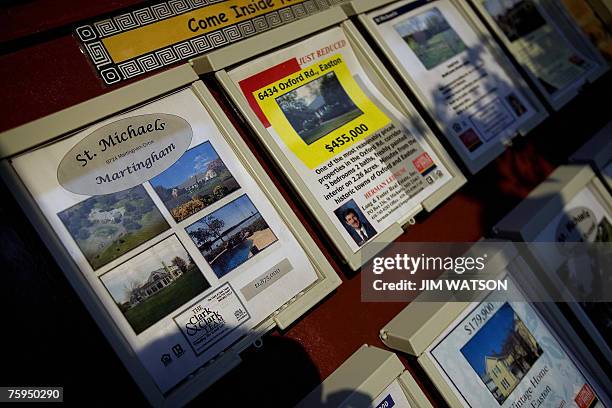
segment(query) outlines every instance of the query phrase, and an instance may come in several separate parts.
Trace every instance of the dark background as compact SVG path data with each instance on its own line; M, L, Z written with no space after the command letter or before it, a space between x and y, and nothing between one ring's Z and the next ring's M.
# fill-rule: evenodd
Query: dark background
M2 280L0 297L4 303L0 379L2 386L63 386L67 403L105 405L114 403L145 405L146 401L88 313L4 184L0 184L0 262ZM275 176L248 133L240 132L343 280L343 285L286 331L269 333L263 340L263 348L246 350L243 364L197 398L193 405L263 405L283 407L293 405L314 388L364 343L383 347L377 332L404 307L403 303L360 303L360 278L338 262L324 238L284 182ZM72 35L72 27L91 18L146 2L131 0L84 2L73 0L5 1L0 9L0 132L118 88L104 86ZM489 233L492 226L517 204L558 165L566 163L569 156L612 118L610 100L612 79L609 72L559 112L555 113L526 137L517 139L511 148L475 176L468 177L468 183L431 214L418 216L418 223L401 237L400 241L475 241ZM401 359L435 405L444 407L444 402L413 359L400 354ZM209 77L204 78L227 111L233 112Z

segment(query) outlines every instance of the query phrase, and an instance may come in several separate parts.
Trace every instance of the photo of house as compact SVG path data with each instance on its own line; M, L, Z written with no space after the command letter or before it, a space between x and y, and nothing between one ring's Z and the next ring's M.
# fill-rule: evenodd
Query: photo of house
M176 236L171 236L100 277L102 282L137 335L205 290L210 286Z
M310 145L325 136L329 133L358 117L363 113L354 103L344 89L333 71L276 98L276 102L293 128L306 144Z
M94 270L99 268L159 234L170 227L143 187L139 185L130 189L107 195L94 196L59 213L58 216L63 223Z
M233 270L278 240L276 236L246 194L238 198L189 226L186 230L216 275L220 278Z
M482 380L482 381L501 406L525 376L543 352L538 342L520 318L507 302L497 310L461 350L463 355Z
M168 265L164 262L162 262L162 267L151 272L148 278L139 286L132 289L129 300L129 305L133 307L146 300L172 283L182 275L183 271L176 265Z
M578 242L588 242L592 245L580 244L573 248L571 243L566 243L559 249L565 253L574 253L555 271L559 278L576 299L605 299L605 292L612 284L612 277L609 272L610 252L603 251L602 243L612 243L612 224L605 214L599 221L590 228L574 228L575 235L569 235L568 240ZM612 345L612 303L602 302L587 302L581 301L579 304L605 340ZM567 226L571 221L570 217L563 217L558 224Z
M496 22L501 30L504 32L509 41L513 42L531 33L541 27L546 25L546 21L537 9L532 0L484 0L484 6L487 11Z
M442 63L468 49L458 34L451 27L440 11L436 7L419 14L394 25L396 31L413 51L427 70L434 68Z
M210 142L205 142L187 151L176 163L149 181L175 220L179 222L198 212L229 194L239 189L239 185L218 155Z

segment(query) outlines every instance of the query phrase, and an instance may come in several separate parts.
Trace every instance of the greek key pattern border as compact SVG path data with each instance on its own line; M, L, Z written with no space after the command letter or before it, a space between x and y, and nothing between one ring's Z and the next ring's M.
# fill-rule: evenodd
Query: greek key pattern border
M327 9L345 0L309 0L264 14L238 23L173 44L119 63L114 63L103 43L102 39L194 10L218 3L222 3L227 0L169 0L160 3L141 8L112 17L76 27L74 31L76 37L81 43L84 54L88 57L106 85L112 85L190 58L201 55L235 42Z

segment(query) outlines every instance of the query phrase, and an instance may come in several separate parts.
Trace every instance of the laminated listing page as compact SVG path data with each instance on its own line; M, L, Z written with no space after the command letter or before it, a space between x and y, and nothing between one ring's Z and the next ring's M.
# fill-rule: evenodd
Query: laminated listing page
M241 163L215 123L191 89L185 89L126 113L108 119L60 141L13 158L12 165L78 268L161 391L166 392L209 360L238 340L294 296L316 281L317 275L303 250L263 192Z
M447 137L461 148L466 157L473 159L481 155L491 147L499 144L500 140L514 136L521 127L537 113L520 92L479 36L449 0L433 1L401 1L367 15L374 25L405 72L416 83L435 117L445 126Z
M587 408L603 408L604 406L587 378L550 331L531 304L525 301L513 302L486 299L482 302L475 302L438 337L426 351L434 366L465 407L540 408L566 407ZM520 291L508 280L509 298L520 299Z
M561 97L564 92L576 86L580 86L585 79L597 68L597 64L584 56L570 43L545 10L534 0L478 0L508 41L510 50L516 59L528 68L537 79L548 96L554 100Z
M254 113L328 216L328 222L339 231L354 252L379 233L408 215L425 199L450 180L452 176L409 118L400 113L377 89L365 73L341 28L334 28L291 46L248 63L230 72L231 79L239 86Z
M556 242L562 244L557 248L551 247L544 250L536 245L532 250L536 258L549 273L556 274L551 278L571 286L571 293L581 293L587 298L603 298L596 293L601 288L610 287L610 268L608 264L601 264L598 260L602 257L590 256L587 251L576 255L570 252L571 246L563 243L574 242L599 243L612 243L612 215L600 201L588 185L568 202L546 227L536 237L535 242ZM600 302L579 302L580 306L593 324L595 330L599 332L608 345L612 344L612 303Z

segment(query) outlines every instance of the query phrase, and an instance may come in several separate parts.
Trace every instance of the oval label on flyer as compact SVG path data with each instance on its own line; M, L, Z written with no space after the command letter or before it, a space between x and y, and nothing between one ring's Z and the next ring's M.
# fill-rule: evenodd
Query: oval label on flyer
M190 146L193 134L190 124L184 119L176 115L160 113L128 117L103 126L87 136L74 146L63 158L58 168L57 177L60 184L68 191L84 195L102 195L121 191L142 184L165 170L178 160Z
M597 233L597 217L591 209L581 206L567 211L562 217L557 228L555 237L557 241L561 243L576 242L593 242Z

